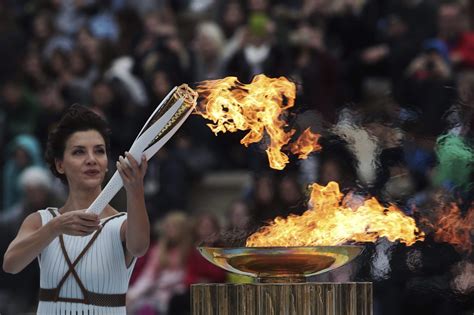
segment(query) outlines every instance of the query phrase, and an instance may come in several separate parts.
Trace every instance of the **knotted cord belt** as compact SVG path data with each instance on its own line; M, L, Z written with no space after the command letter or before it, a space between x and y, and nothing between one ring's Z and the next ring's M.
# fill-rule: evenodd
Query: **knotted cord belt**
M39 293L39 301L58 302L80 303L108 307L121 307L126 305L126 294L105 294L88 291L83 284L74 268L82 258L87 251L92 245L99 235L106 223L113 219L117 218L125 214L123 212L122 214L114 216L106 220L99 228L73 263L71 261L67 253L64 243L63 235L60 235L59 238L61 249L69 269L60 281L57 287L52 289L48 289L40 288ZM60 291L66 280L71 273L76 281L83 295L83 299L59 297ZM57 217L55 213L52 209L48 208L53 217Z

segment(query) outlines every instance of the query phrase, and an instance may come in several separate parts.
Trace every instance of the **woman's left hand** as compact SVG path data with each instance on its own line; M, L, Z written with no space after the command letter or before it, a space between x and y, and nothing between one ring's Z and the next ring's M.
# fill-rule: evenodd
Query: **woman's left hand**
M129 193L136 193L143 194L143 179L146 172L147 166L147 161L145 155L142 155L141 162L140 166L130 153L125 152L125 156L127 160L120 155L119 160L116 164L117 169L123 181L124 186L128 194Z

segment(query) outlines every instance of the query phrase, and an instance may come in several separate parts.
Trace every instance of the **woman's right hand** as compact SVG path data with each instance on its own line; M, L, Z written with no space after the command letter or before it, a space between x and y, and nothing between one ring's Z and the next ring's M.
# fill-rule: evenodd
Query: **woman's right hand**
M57 235L66 234L76 236L85 236L90 234L97 230L99 227L100 220L98 215L93 213L86 213L85 210L77 210L73 211L70 211L60 215L53 219L54 221L54 230Z

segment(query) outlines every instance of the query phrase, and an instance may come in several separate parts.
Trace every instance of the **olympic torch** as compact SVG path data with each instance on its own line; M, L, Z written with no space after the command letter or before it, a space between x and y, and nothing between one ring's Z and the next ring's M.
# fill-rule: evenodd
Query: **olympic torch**
M181 85L173 88L157 107L148 119L134 141L129 150L129 152L138 163L142 162L140 157L144 154L148 160L162 148L163 146L174 134L181 126L196 106L198 94L186 84ZM116 171L105 187L96 199L86 211L99 214L123 186L123 182L118 172Z

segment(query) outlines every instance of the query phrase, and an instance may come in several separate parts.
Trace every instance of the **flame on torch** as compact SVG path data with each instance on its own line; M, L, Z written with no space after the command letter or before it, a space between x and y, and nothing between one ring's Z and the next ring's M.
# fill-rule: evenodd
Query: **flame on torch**
M264 75L256 75L250 84L243 84L235 77L228 77L218 80L203 81L196 87L201 99L195 112L214 123L207 124L216 135L221 132L249 131L240 142L246 146L261 141L266 133L271 142L266 150L271 168L282 170L289 161L288 155L282 152L282 148L288 144L295 132L294 128L285 132L287 125L285 119L289 108L293 107L296 94L296 85L284 77L276 78L269 78ZM301 158L305 158L313 151L321 149L317 142L319 135L312 134L309 130L305 130L295 144L290 145L292 154L297 154Z

